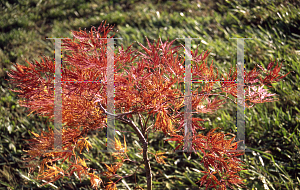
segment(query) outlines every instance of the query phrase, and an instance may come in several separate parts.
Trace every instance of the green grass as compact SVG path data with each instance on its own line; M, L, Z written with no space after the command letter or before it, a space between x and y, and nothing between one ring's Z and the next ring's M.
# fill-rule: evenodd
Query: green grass
M270 61L276 59L283 64L281 75L293 71L282 81L276 84L270 92L278 94L279 102L265 103L246 110L246 146L254 152L245 154L243 159L249 167L243 174L247 182L247 189L263 189L267 187L271 189L296 189L300 184L299 135L300 112L299 108L300 86L299 78L300 24L300 10L295 1L289 0L235 1L223 0L216 3L208 1L148 1L144 2L136 1L74 1L70 0L50 1L29 0L22 2L6 1L2 3L0 26L0 75L1 79L0 100L0 128L1 132L0 143L1 162L0 167L0 187L8 187L12 189L26 189L30 187L37 189L36 183L30 178L26 180L28 170L24 168L20 158L24 154L22 150L26 148L22 139L30 138L29 130L37 131L48 129L46 119L39 116L27 116L26 109L18 106L16 93L9 92L10 85L5 80L9 77L4 73L12 68L12 63L26 64L25 60L33 61L40 60L39 56L44 55L54 57L54 40L45 40L46 37L71 37L70 30L89 29L93 26L99 26L102 20L115 25L116 37L124 38L115 42L125 47L133 43L134 48L140 48L136 42L146 43L145 35L151 41L160 37L164 40L187 37L200 38L192 41L192 48L199 44L200 50L211 50L209 62L213 61L220 74L236 64L236 41L228 38L241 37L253 38L245 41L245 50L246 70L252 69L256 63L265 67ZM183 154L175 154L170 152L172 146L167 143L162 143L165 138L161 133L150 134L150 151L164 150L168 152L167 165L159 165L152 157L151 164L154 173L153 180L154 188L181 189L188 187L193 187L195 182L199 180L202 175L197 172L203 168L199 162L199 158L194 155L189 159ZM236 106L230 102L226 108L213 114L203 116L211 120L203 125L208 129L219 127L226 132L232 132L235 124ZM105 168L103 163L110 163L110 155L99 151L104 149L105 137L105 132L101 132L94 138L89 138L94 148L84 155L91 160L87 163L92 167L100 171ZM75 177L61 180L53 184L59 187L71 185L75 189L87 189L88 181L81 182ZM137 155L138 149L134 142L138 138L126 133L126 139L130 148L129 157L135 160L142 161ZM126 189L125 182L133 189L135 182L135 177L129 177L117 184L120 189ZM143 187L146 180L143 170L139 169L137 173L136 182ZM126 163L119 172L123 175L131 174L134 167ZM179 40L176 44L185 42Z

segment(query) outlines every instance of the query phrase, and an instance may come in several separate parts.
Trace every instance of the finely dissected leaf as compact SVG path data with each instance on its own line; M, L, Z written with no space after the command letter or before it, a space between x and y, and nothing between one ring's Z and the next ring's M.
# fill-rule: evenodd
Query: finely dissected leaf
M168 157L162 155L166 153L164 152L158 152L155 154L155 158L157 162L161 164L161 163L166 164L164 160L163 159Z
M33 132L31 132L35 137L39 137L39 135Z
M117 190L116 184L111 181L107 183L109 184L105 186L107 187L104 189L109 190Z
M108 166L106 163L105 165L108 171L107 172L103 172L103 174L109 178L115 177L116 171L124 164L121 162L122 163L118 162L114 165Z
M81 148L80 149L80 153L81 155L81 151L84 149L82 148L86 148L89 152L89 147L92 147L92 145L87 141L88 137L82 139L80 139L77 144L77 147Z
M125 139L125 135L124 137L124 148L122 145L120 141L120 139L119 141L116 137L115 140L115 148L117 151L116 153L112 153L113 156L117 159L123 160L121 161L123 162L125 158L124 158L125 156L128 157L126 153L128 152L127 147L126 141Z
M88 173L88 175L92 178L90 179L92 186L92 188L98 189L98 185L99 186L103 183L102 179L93 173Z
M151 43L146 38L148 47L140 44L142 51L133 51L131 45L127 49L121 48L117 52L113 52L115 72L114 76L115 94L114 99L115 113L115 118L133 128L143 146L142 150L148 182L151 175L150 166L148 162L147 153L148 134L153 125L155 130L164 132L165 136L172 136L166 141L176 141L176 151L183 146L185 140L191 140L191 150L198 151L203 155L201 160L205 169L200 185L205 185L206 189L211 188L225 189L230 187L243 185L243 181L239 175L244 166L242 161L237 157L243 154L235 151L239 142L234 142L234 137L226 141L225 134L218 132L214 129L204 135L196 131L205 129L199 123L207 120L193 117L194 113L211 113L217 111L228 100L235 102L232 97L237 98L238 94L237 89L237 70L230 69L229 73L224 73L220 79L228 82L222 82L220 87L214 89L214 81L218 80L218 70L212 64L208 66L207 61L208 51L199 54L198 49L191 51L193 64L191 68L193 80L207 81L201 86L192 92L191 129L188 134L184 134L185 118L183 111L185 104L185 95L180 89L185 82L185 60L179 57L179 51L183 46L171 47L175 40L164 42L160 39ZM107 47L108 35L112 30L112 26L106 26L103 22L98 28L92 27L89 33L85 31L72 31L73 39L64 39L62 45L68 53L64 60L66 67L62 66L62 122L62 149L67 151L53 150L53 143L55 138L53 130L49 126L48 132L42 131L40 135L32 132L34 138L27 140L31 149L25 151L29 157L26 161L31 161L38 157L44 157L40 163L39 178L43 180L54 182L64 175L69 176L76 172L80 179L83 175L91 177L91 186L96 189L102 184L108 189L116 189L116 183L109 181L116 177L122 179L116 173L125 160L131 161L127 155L127 146L124 135L124 146L119 140L115 138L115 149L120 151L112 154L118 161L113 165L105 165L108 170L100 173L108 178L109 182L105 183L100 177L88 172L89 169L85 160L76 155L76 151L82 152L85 147L88 151L92 147L86 136L89 132L107 127L107 115L114 114L108 112L108 87L109 81L107 77L108 61ZM54 122L54 100L55 90L53 82L55 71L55 65L50 58L44 57L40 62L28 63L28 67L15 64L16 71L12 70L8 74L20 90L10 90L19 93L19 97L25 99L18 101L20 105L29 108L29 115L34 112L43 116L48 116L50 121ZM285 77L278 74L282 68L274 61L268 64L266 72L262 67L255 68L249 72L244 71L245 106L251 107L258 103L270 102L276 100L269 98L276 95L267 92L265 87ZM60 160L70 162L69 168L65 171L53 163ZM155 158L158 163L165 163L163 153L155 153ZM141 118L140 126L136 126L133 120L135 113ZM151 126L147 126L149 117L156 117ZM76 82L76 81L100 81L91 83ZM37 165L29 164L31 170Z

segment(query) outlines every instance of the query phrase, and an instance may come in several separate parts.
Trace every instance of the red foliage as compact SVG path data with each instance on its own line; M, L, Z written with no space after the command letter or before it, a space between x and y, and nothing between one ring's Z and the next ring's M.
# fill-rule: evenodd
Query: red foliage
M96 188L103 183L101 178L90 172L84 160L80 159L74 152L78 149L89 148L90 145L84 136L90 131L100 128L107 127L106 122L107 95L106 82L107 59L106 50L107 40L101 38L107 38L108 33L113 29L103 23L97 30L93 27L89 34L85 31L73 31L73 40L63 40L63 47L68 53L64 59L66 64L62 71L62 81L103 81L99 83L62 83L62 100L63 149L71 152L59 152L47 153L43 151L53 148L54 133L49 129L49 133L44 132L40 135L33 133L35 138L27 141L33 142L27 154L32 158L28 162L36 157L45 157L39 164L41 166L40 173L48 182L57 180L64 175L70 176L76 171L78 175L85 175L91 177L92 186ZM140 44L144 51L138 52L131 50L131 46L126 49L122 46L114 56L115 72L115 109L117 113L117 119L128 124L134 128L142 143L151 127L146 125L151 115L157 117L154 126L155 130L164 132L164 134L172 136L168 141L174 141L178 143L177 150L183 145L183 130L184 120L182 110L184 106L184 95L178 86L184 83L184 59L178 57L180 46L172 47L173 42L164 42L160 40L151 44L147 38L148 48ZM237 149L237 142L232 142L233 138L226 140L225 134L212 131L205 136L196 131L205 129L198 123L206 120L199 118L192 118L192 132L191 136L192 142L192 150L201 154L205 170L200 185L206 185L206 188L214 188L223 189L244 184L238 173L243 169L242 161L237 157L243 154L234 151ZM44 116L54 117L54 91L53 78L55 71L53 62L48 57L40 62L30 63L28 67L15 64L16 71L12 70L8 74L21 90L15 91L26 101L20 101L21 105L29 108L31 112L35 112ZM211 113L221 108L226 102L230 95L237 98L237 85L235 81L238 73L231 70L219 80L234 81L221 83L220 92L213 92L213 82L205 83L203 87L193 91L192 106L194 113ZM267 92L263 87L286 77L278 74L281 67L276 66L272 71L273 61L268 66L267 76L261 77L264 73L256 68L249 72L245 72L245 98L247 107L251 107L256 104L271 101L270 97L275 95ZM210 81L218 79L218 73L215 74L213 64L209 67L205 61L209 54L208 52L200 54L197 49L192 55L192 72L194 80ZM116 171L121 167L126 155L126 151L117 155L118 163L110 166L106 165L108 171L101 173L110 179L117 176ZM73 156L77 163L71 163L67 172L56 166L50 166L46 164L62 159L70 161ZM133 114L139 114L140 120L138 129L130 119ZM105 189L116 189L116 182L108 181ZM158 153L154 156L159 163L164 163L162 153ZM118 150L124 149L118 140L115 146ZM44 165L51 169L44 171ZM211 101L210 96L217 96ZM85 126L83 130L79 130L81 126ZM226 92L226 96L220 95ZM33 169L37 165L31 165Z

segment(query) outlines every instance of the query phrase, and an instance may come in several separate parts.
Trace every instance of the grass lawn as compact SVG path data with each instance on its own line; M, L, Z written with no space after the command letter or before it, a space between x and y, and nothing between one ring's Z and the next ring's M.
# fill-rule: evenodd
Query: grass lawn
M164 1L160 0L152 1L122 0L92 0L88 1L80 0L30 0L26 1L10 0L4 0L0 5L0 81L1 85L0 98L0 189L41 189L36 185L43 183L34 180L32 176L28 176L28 170L21 161L25 148L24 140L34 137L28 131L34 131L47 130L49 124L44 117L33 115L27 116L26 108L19 107L17 94L7 90L13 86L4 79L9 79L6 72L12 68L12 63L16 63L26 65L25 59L31 62L35 60L41 61L40 56L45 55L54 58L54 40L46 40L45 37L72 37L70 30L86 29L90 30L91 26L99 26L104 19L110 24L114 24L115 37L124 38L116 41L116 45L126 47L133 43L133 48L140 48L137 42L146 44L146 37L151 41L160 38L164 41L187 37L200 39L192 41L192 50L198 46L200 51L211 51L208 62L213 61L220 74L236 64L236 41L228 38L253 38L245 41L245 64L247 72L258 64L265 68L274 59L283 65L280 75L293 71L284 80L275 84L270 92L278 94L279 101L270 103L259 104L245 111L246 129L246 146L253 151L245 154L242 158L248 166L248 170L241 174L245 179L247 189L299 189L300 183L300 131L299 127L300 119L300 83L299 79L300 63L300 8L296 0L247 0L235 1L231 0L209 1ZM158 150L168 152L165 165L158 164L154 157L150 157L153 176L153 189L199 189L199 184L195 183L204 175L198 172L203 169L198 157L194 155L172 153L173 143L164 143L165 136L161 133L149 134L149 143L150 151L154 152ZM203 124L208 130L220 126L224 132L235 132L236 105L229 103L227 107L213 114L198 115L210 121ZM92 135L89 139L94 148L89 152L84 151L83 155L90 160L87 164L91 167L100 171L105 169L104 163L111 163L111 156L100 151L105 149L105 131ZM69 179L63 178L51 185L47 185L43 189L54 189L58 187L62 189L90 189L90 182L86 179L81 182L76 176ZM126 178L118 183L118 189L127 189L127 185L132 189L138 185L144 188L146 179L144 171L140 169L135 176ZM129 156L139 161L137 137L126 134L126 139L129 149ZM136 167L126 163L118 172L123 175L132 174ZM125 129L123 125L117 123L116 128ZM177 40L175 46L185 42Z

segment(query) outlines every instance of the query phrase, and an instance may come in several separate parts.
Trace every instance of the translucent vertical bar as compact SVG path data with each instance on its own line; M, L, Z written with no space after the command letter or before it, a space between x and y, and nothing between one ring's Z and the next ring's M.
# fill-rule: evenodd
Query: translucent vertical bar
M184 115L185 133L184 152L191 152L192 138L192 104L191 85L192 81L191 68L191 39L189 38L185 38L185 86L184 105L185 103Z
M114 101L114 39L109 38L107 42L107 111L110 113L115 114ZM112 115L108 114L107 117L107 152L114 152L115 150L114 146L115 138L114 140L115 134L115 117Z
M238 145L237 150L240 151L245 151L245 102L244 83L244 39L239 38L238 40L237 38L237 122L237 141L241 141Z
M245 87L244 80L244 40L247 39L253 39L251 38L229 38L232 39L237 39L237 90L237 118L236 122L237 128L237 135L236 139L237 141L241 141L237 146L237 150L235 150L239 152L243 151L244 152L249 150L245 150L245 98L244 85Z
M54 111L54 149L61 150L62 148L62 96L61 77L61 39L55 39L55 81L54 86L55 90Z
M55 64L54 85L54 134L54 150L47 150L44 152L55 152L59 151L66 152L71 152L71 150L62 150L62 97L61 76L61 65L62 61L61 56L61 39L67 39L65 38L45 38L48 39L55 39Z

